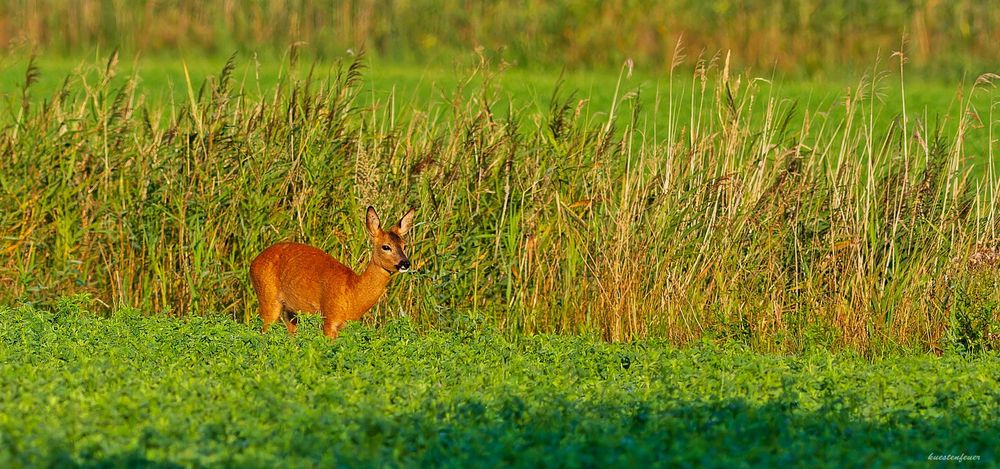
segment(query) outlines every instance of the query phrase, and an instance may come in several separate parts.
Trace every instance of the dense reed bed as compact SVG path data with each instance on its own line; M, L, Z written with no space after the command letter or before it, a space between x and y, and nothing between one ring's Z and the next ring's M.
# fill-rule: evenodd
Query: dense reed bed
M674 44L682 40L692 52L731 50L741 66L813 75L838 74L846 68L864 69L877 54L906 49L915 70L955 78L994 70L1000 59L1000 10L995 1L957 0L903 0L828 2L813 0L746 0L737 2L689 0L596 2L591 0L470 2L455 0L411 0L322 2L314 0L258 0L235 2L104 0L41 0L32 2L0 2L0 47L19 47L51 53L91 53L94 46L126 51L126 55L200 52L214 55L234 50L282 53L292 43L306 43L321 57L335 57L362 43L381 57L397 60L439 61L449 63L479 47L508 61L530 67L613 68L629 57L648 66L670 67Z
M140 82L116 75L117 55L105 64L70 75L57 93L41 99L29 95L38 70L28 66L20 99L10 99L0 129L0 300L38 303L76 293L88 294L93 308L137 307L149 314L222 314L253 322L256 306L247 278L248 261L265 246L284 239L314 243L357 268L367 256L362 224L363 208L372 203L390 218L412 205L419 210L410 253L416 272L396 279L370 321L405 314L421 329L490 323L507 333L595 333L612 342L658 336L679 344L701 339L742 342L763 351L794 352L818 346L876 355L899 351L982 350L998 346L998 178L995 173L996 115L970 105L976 93L993 93L990 74L966 84L958 113L933 120L934 110L907 111L885 125L875 118L883 101L906 97L879 95L885 80L901 80L901 71L875 71L844 95L837 114L770 97L768 82L732 72L727 61L698 61L692 81L665 77L652 110L642 108L625 66L612 109L594 109L572 90L557 92L541 113L495 86L497 69L482 61L460 88L425 106L405 108L394 100L363 100L363 59L329 70L291 62L277 87L258 90L233 58L206 83L188 83L171 104L146 106ZM986 140L987 154L969 154L966 141Z

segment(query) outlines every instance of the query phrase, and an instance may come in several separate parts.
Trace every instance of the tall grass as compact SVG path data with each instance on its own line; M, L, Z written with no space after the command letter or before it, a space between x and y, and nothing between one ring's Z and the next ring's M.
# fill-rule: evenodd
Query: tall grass
M36 70L28 66L21 99L9 99L0 137L0 298L34 302L83 291L108 307L133 306L153 314L226 314L240 320L255 320L256 304L247 280L248 261L267 245L284 239L314 243L356 267L366 260L367 246L362 226L363 207L372 203L390 218L412 205L419 211L410 249L416 272L397 278L371 320L406 314L422 327L450 327L492 323L508 333L593 332L613 341L662 336L680 344L703 338L743 342L761 350L792 352L815 346L852 349L869 355L895 350L983 349L997 346L998 250L997 176L993 171L995 115L967 104L956 114L958 133L947 134L921 115L907 113L883 128L874 119L885 96L879 96L887 73L877 67L842 98L843 120L769 96L768 82L731 72L728 61L698 60L694 80L668 80L658 92L657 109L643 109L625 66L612 109L592 109L570 90L555 93L546 112L536 114L495 86L498 70L484 60L449 97L401 112L393 97L361 107L363 60L329 70L297 64L294 55L278 86L256 94L252 83L236 81L236 57L204 84L190 83L174 104L148 107L135 77L116 77L117 57L105 63L70 75L60 91L42 100L29 98ZM963 143L971 138L988 138L989 155L967 154ZM992 92L991 75L978 78L962 96Z
M957 76L994 69L1000 61L1000 11L995 0L902 0L827 2L815 0L712 2L693 0L599 2L590 0L469 2L457 0L418 0L321 2L314 0L260 0L233 2L106 0L0 2L0 44L38 48L47 52L91 52L95 45L137 53L207 52L211 54L238 49L281 53L292 43L306 42L319 56L334 57L361 43L382 57L450 61L480 46L518 65L546 67L615 67L629 56L650 68L669 67L673 46L681 37L692 51L732 50L742 64L761 70L781 70L808 73L836 73L848 66L864 68L877 53L898 49L900 38L906 36L913 67L927 72Z

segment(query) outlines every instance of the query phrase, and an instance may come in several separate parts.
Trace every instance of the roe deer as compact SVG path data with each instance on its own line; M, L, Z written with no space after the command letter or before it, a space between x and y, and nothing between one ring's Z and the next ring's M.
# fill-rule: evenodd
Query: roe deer
M298 324L297 313L320 313L323 317L323 333L334 340L347 320L357 320L375 304L386 290L391 273L409 271L410 262L404 251L405 245L404 237L412 226L415 210L411 209L390 229L382 231L376 210L370 205L367 209L365 227L373 247L372 256L364 272L359 275L323 251L309 245L293 243L280 243L268 247L253 260L250 267L251 280L260 304L260 313L264 323L262 334L281 316L289 332L295 334Z

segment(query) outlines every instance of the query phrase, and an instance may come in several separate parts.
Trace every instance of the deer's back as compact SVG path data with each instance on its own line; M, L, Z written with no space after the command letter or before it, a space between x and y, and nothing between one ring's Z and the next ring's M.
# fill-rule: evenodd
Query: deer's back
M271 246L260 253L252 262L250 267L251 279L258 292L273 292L278 295L278 299L290 309L302 311L319 311L323 296L354 283L356 275L353 271L322 250L305 244L295 243L280 243Z

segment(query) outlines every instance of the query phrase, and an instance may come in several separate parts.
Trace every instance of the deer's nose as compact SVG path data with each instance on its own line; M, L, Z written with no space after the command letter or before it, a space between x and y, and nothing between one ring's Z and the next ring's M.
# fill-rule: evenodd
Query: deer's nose
M404 259L397 264L397 269L401 272L405 272L409 270L411 266L410 262L408 259Z

